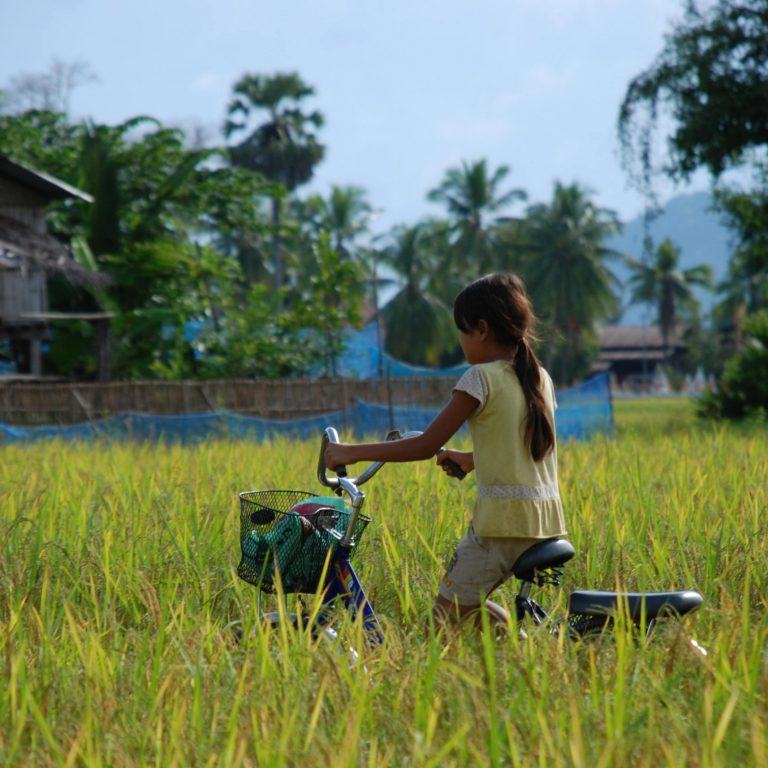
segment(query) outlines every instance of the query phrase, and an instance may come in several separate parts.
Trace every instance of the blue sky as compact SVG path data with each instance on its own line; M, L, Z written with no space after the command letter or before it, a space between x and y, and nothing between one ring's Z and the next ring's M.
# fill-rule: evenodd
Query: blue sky
M641 197L629 187L619 162L615 125L618 107L629 79L649 64L660 49L670 19L681 16L681 0L297 0L154 0L0 0L0 85L19 72L43 71L54 58L87 60L100 79L76 92L72 105L74 114L112 122L143 113L186 126L200 124L215 133L222 124L231 85L242 73L296 70L318 90L314 103L328 119L322 134L328 153L310 188L324 193L332 183L364 186L374 206L381 209L377 229L440 211L424 199L449 166L484 157L511 166L510 185L527 189L533 201L549 198L554 180L581 182L595 191L597 201L629 219L641 210ZM662 196L709 185L702 174L688 187L664 188Z

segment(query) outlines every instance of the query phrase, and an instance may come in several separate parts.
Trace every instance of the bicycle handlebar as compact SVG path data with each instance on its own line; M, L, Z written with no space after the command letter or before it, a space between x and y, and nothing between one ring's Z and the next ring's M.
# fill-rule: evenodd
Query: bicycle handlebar
M325 450L329 443L339 443L338 431L333 427L328 427L323 431L318 464L318 479L320 483L335 490L342 488L349 491L349 486L353 486L355 489L369 480L377 473L386 462L382 461L376 461L372 463L356 478L348 478L345 465L339 466L335 470L337 477L328 477L324 456ZM387 441L419 436L423 433L419 431L409 431L403 434L398 430L391 430L386 437Z
M327 469L325 461L325 451L329 443L340 443L337 430L332 427L326 427L322 433L320 452L318 460L317 475L320 483L334 490L337 495L341 495L342 490L349 494L352 508L352 512L345 533L340 542L340 546L350 546L358 517L365 500L365 495L363 491L359 490L359 486L371 479L381 468L387 462L381 461L372 462L357 478L348 478L346 466L341 465L335 468L336 477L328 477ZM387 441L420 436L423 432L414 430L402 433L398 430L391 430L386 437ZM447 462L458 479L462 479L466 475L455 462L448 460Z

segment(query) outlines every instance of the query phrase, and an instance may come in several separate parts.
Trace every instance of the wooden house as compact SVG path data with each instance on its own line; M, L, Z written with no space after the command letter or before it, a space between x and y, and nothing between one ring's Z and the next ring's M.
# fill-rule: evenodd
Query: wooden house
M663 341L660 326L616 326L605 326L599 334L599 355L593 371L609 371L616 385L622 390L641 391L650 391L658 367L675 368L687 347L679 332L673 332L665 347Z
M99 342L99 378L108 378L108 335L110 313L58 313L49 311L47 291L47 277L53 274L61 274L73 285L102 285L106 283L104 276L83 267L73 259L64 244L47 232L46 205L53 200L74 199L93 202L89 195L57 179L0 156L0 337L10 339L11 353L19 373L39 377L42 372L42 343L50 334L50 322L83 319L97 323Z

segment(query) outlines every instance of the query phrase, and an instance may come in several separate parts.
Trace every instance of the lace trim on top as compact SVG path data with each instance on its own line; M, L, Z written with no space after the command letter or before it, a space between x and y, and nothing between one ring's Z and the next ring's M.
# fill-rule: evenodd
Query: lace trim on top
M470 395L480 403L474 414L480 413L483 409L488 398L488 386L485 378L478 367L472 366L462 375L452 390L463 391Z
M560 498L558 485L555 483L539 486L511 485L479 485L477 490L479 499L488 498L522 500L556 500Z

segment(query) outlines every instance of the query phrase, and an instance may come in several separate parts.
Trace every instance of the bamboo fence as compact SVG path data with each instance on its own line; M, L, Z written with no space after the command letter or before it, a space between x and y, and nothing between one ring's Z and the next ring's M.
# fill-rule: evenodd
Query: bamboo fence
M227 411L271 419L299 418L352 407L358 400L389 405L439 406L449 398L456 378L424 377L425 378L325 379L166 381L134 381L94 383L0 383L0 422L17 425L52 424L70 424L102 418L124 412L135 412L164 415Z

